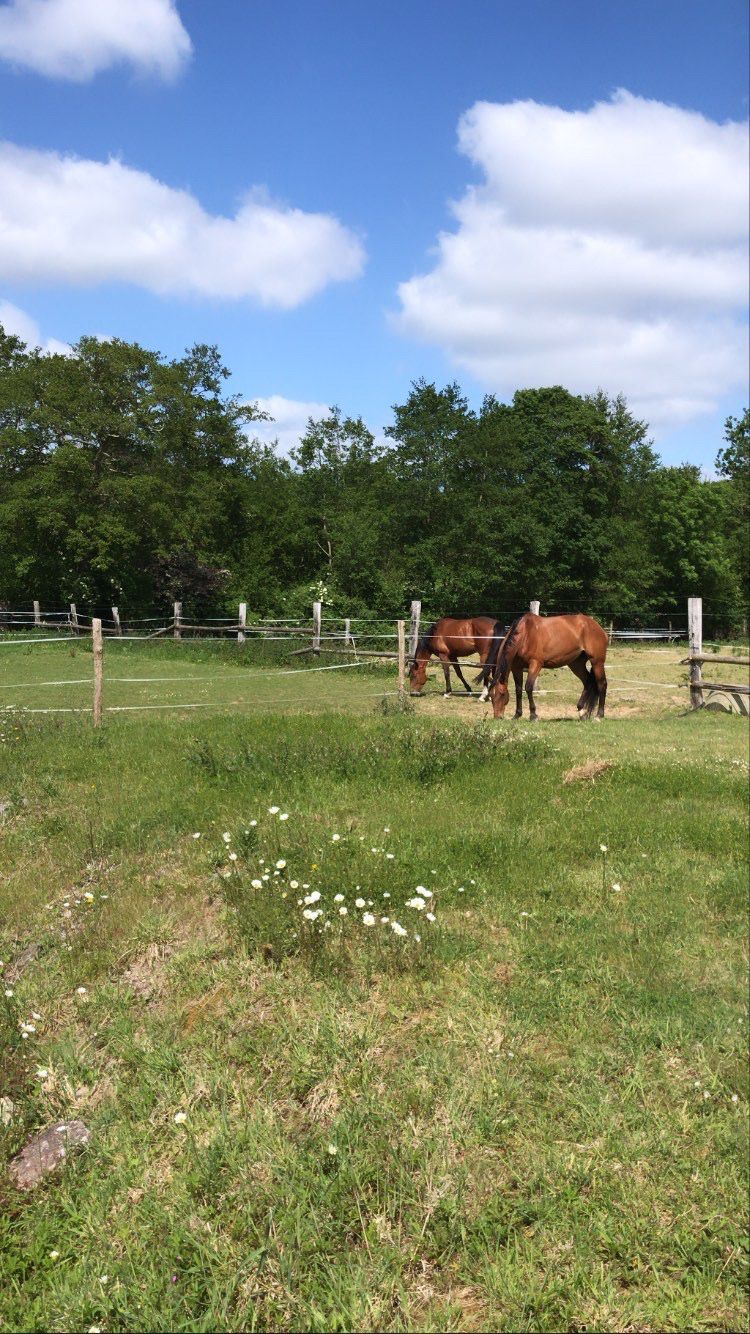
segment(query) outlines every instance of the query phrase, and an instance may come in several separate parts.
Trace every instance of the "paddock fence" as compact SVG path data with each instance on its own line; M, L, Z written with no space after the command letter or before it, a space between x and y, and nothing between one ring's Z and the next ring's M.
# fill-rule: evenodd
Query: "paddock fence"
M171 614L127 619L115 605L109 617L80 613L73 602L66 610L44 611L38 602L20 611L0 610L0 717L12 713L90 713L97 728L107 714L160 710L220 709L228 706L217 700L170 701L112 705L105 702L105 681L119 687L197 684L208 687L220 678L212 674L134 676L120 675L111 654L129 645L168 645L179 650L202 644L234 644L242 662L256 644L274 645L284 658L283 666L244 666L233 677L252 687L291 678L366 668L393 670L393 676L365 696L372 699L406 695L408 664L414 657L422 630L439 617L425 614L420 600L411 602L409 620L359 616L341 617L325 611L321 602L314 602L310 618L248 619L246 603L239 603L237 616L185 615L180 601L173 604ZM670 683L608 672L611 692L625 694L634 687L662 690L688 689L691 708L709 707L750 715L750 686L745 682L718 682L704 678L703 670L707 663L749 668L750 657L704 651L702 599L690 598L685 618L669 612L657 624L617 625L613 614L607 626L610 641L652 646L654 652L669 653L682 641L689 652L673 664L688 668L689 680ZM90 676L33 682L35 689L91 688L90 705L30 707L7 700L10 692L23 691L27 682L3 680L5 650L24 646L29 650L68 643L91 648L92 670ZM221 685L234 679L222 660ZM536 687L539 694L569 694L564 691ZM529 609L540 615L541 602L531 599ZM320 658L335 657L336 662L320 664ZM295 702L292 695L278 703ZM251 696L245 703L260 702Z

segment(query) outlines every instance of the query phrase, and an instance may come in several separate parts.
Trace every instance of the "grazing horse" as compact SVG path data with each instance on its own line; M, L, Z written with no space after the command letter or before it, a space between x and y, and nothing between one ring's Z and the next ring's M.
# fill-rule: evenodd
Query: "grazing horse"
M598 622L584 614L561 615L547 618L527 612L514 620L504 638L497 636L493 641L483 674L486 690L488 682L495 718L502 717L509 699L508 678L512 672L516 690L516 719L522 716L523 670L528 669L526 688L531 720L538 718L533 693L540 670L544 667L555 668L566 666L582 681L584 688L577 705L581 717L590 718L598 702L597 719L604 718L607 681L604 667L608 643L607 633Z
M484 668L492 643L498 643L504 631L494 617L479 616L472 618L444 617L432 625L420 639L410 669L409 677L411 693L420 693L426 679L428 661L433 654L441 660L445 676L445 696L451 696L450 668L451 664L468 693L472 693L471 687L466 681L458 664L458 658L478 653L483 669L476 680L484 678Z

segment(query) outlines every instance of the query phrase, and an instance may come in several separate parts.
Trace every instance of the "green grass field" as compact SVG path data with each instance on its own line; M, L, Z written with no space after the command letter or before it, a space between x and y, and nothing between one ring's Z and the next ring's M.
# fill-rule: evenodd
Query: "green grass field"
M0 735L0 956L4 961L1 1159L7 1162L35 1130L77 1115L91 1130L90 1146L32 1194L0 1175L0 1330L734 1330L746 1324L747 1194L747 719L687 710L682 649L613 649L611 716L602 726L575 722L576 682L564 672L542 678L539 724L496 722L477 700L441 699L442 676L410 712L397 710L392 670L379 667L284 676L282 655L226 646L106 645L106 705L206 703L210 708L111 713L96 733L87 713L25 713L32 708L90 708L91 653L78 644L1 648Z

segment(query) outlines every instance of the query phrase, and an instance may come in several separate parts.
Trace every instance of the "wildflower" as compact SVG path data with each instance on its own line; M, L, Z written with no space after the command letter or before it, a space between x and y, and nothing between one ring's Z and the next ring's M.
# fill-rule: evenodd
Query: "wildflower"
M49 1259L55 1260L58 1258L60 1253L56 1250L49 1251Z
M399 923L394 921L391 924L393 932L398 936L402 937L408 934L405 928L402 927Z
M430 912L426 912L426 919L431 922L436 921L436 917L434 913Z
M195 841L201 837L201 832L197 831L199 832L194 832L192 836Z
M470 884L475 885L476 883L476 881L474 879L470 879Z
M336 1156L338 1152L337 1146L331 1143L327 1147L327 1151L330 1156Z
M187 1113L184 1111L179 1111L175 1113L173 1120L176 1125L184 1124L187 1120Z
M366 906L364 898L359 897L355 899L355 906L360 909Z
M251 881L251 886L256 889L261 889L263 883L261 879L256 878Z
M608 846L604 843L600 844L600 851L605 855L608 851Z
M339 893L334 896L334 903L343 903L345 898L344 894Z
M425 898L432 898L432 891L421 885L418 885L416 888L415 893Z
M463 887L459 887L457 892L459 893L463 893L465 892L465 888L462 886Z
M376 920L374 914L367 912L365 912L362 917L362 923L366 926L370 926L374 925Z
M91 892L85 892L83 896L85 900L90 902L94 900L94 894Z
M383 924L388 924L390 920L388 916L381 916L380 920L382 925Z
M284 821L288 820L289 816L288 813L280 813L279 815L279 819L280 821Z
M252 819L249 823L250 823L250 827L256 827L257 825L257 821L256 819Z
M36 1073L37 1077L41 1079L46 1079L49 1075L49 1071L46 1067L37 1068Z
M12 998L15 992L10 988L6 988L4 994L6 998Z
M82 996L87 994L87 988L84 986L79 986L76 990L76 994Z
M420 896L417 895L407 901L405 906L414 908L420 911L426 906L426 900Z
M386 853L386 858L389 859L395 859L395 854L388 852L390 853Z
M223 840L227 845L231 840L231 834L228 832L224 832L222 835Z
M621 892L621 886L620 884L616 882L612 884L612 890L617 893Z
M306 919L310 921L315 921L322 913L322 909L305 908L302 915Z
M101 1284L106 1284L109 1280L109 1276L105 1274L106 1275L101 1275L99 1280Z
M278 814L280 809L278 806L272 806L268 808L268 813L272 815Z
M237 859L237 853L235 852L230 852L229 855L229 860L232 861L236 861Z
M346 906L341 906L339 909L339 915L343 916L348 914L348 910Z
M422 942L421 941L421 936L417 933L414 934L414 940L418 943Z
M711 1095L709 1090L704 1090L703 1092L703 1096L704 1100L708 1099L712 1096Z
M280 870L286 868L286 862L283 858L276 861L276 868Z
M320 900L321 896L320 891L312 891L309 895L305 896L304 901L305 905L313 904Z
M269 881L270 877L269 873L265 873L261 878L263 882L265 882Z
M332 840L333 842L340 841L340 834L336 833L332 835Z
M735 1093L731 1095L731 1099L732 1103L737 1103L739 1100L738 1095Z
M383 832L387 834L391 832L390 827L384 827Z
M299 886L299 882L296 880L290 880L289 884L291 889L296 890Z

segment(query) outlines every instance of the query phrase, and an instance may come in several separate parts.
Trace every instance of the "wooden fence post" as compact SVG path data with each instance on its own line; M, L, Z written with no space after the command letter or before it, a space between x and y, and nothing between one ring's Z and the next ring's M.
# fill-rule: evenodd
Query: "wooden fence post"
M103 657L103 648L102 625L101 619L93 618L92 623L93 664L94 672L93 717L94 728L101 726L102 718Z
M405 695L406 675L406 655L405 632L405 621L401 618L397 623L398 657L398 685L399 697L403 700Z
M182 603L175 601L173 609L173 635L175 639L181 639L181 633Z
M688 607L689 651L691 659L702 655L702 598L688 598ZM704 703L702 683L701 662L691 661L689 669L690 679L690 691L691 705L694 709L702 707Z
M238 644L244 644L246 638L245 634L247 611L247 604L243 602L239 604L239 627L237 637Z
M415 658L419 637L421 614L421 601L416 600L411 602L411 616L409 642L409 655L410 659Z
M76 604L71 602L70 607L70 624L75 634L79 634L79 625Z
M40 603L35 599L33 603L34 619L34 623L37 627L41 625Z
M115 634L122 636L122 630L120 620L118 607L114 606L111 608L115 629Z
M345 618L344 623L344 637L345 647L348 647L349 643L352 642L351 631L351 622L350 618Z
M321 621L322 605L320 601L313 602L313 636L312 645L313 651L318 655L320 651L321 631Z
M537 600L532 600L529 604L529 608L531 613L536 615L540 615L540 602Z

